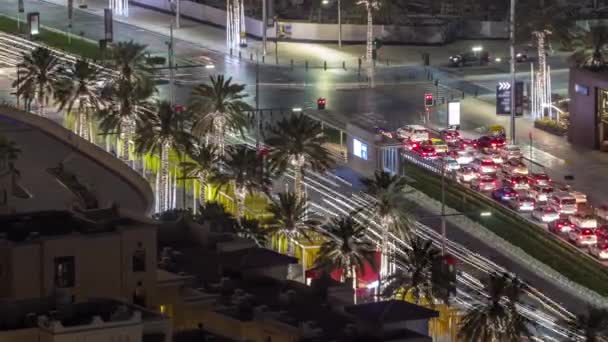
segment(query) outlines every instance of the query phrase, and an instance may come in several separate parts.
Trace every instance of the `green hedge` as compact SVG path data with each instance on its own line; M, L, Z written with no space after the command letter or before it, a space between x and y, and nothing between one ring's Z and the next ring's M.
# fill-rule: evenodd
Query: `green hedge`
M41 28L41 32L34 40L49 46L72 54L99 61L103 59L103 55L101 50L98 45L88 40L81 38L77 34L73 34L71 38L71 42L68 42L68 38L66 34ZM27 22L21 19L21 30L17 30L17 20L4 16L0 16L0 31L16 35L20 34L24 36L27 32ZM109 51L105 52L109 55Z
M468 190L458 183L448 179L446 185L446 204L460 212L466 213L469 218L477 222L505 240L520 248L526 253L560 273L571 280L604 296L608 296L608 269L584 256L573 246L563 243L546 231L522 218L490 199ZM441 190L440 177L423 170L408 162L404 162L404 173L415 180L413 186L436 200L441 200ZM482 218L476 213L491 211L493 216Z

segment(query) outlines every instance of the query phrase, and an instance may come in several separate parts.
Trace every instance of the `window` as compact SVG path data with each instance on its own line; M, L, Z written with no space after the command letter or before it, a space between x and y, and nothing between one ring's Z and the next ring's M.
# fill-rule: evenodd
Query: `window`
M146 254L145 249L141 248L141 243L139 243L138 246L139 247L134 253L132 257L132 271L135 272L145 272L146 270Z
M353 139L353 154L358 157L362 159L367 160L368 158L368 149L367 144L363 143L357 139Z
M75 262L73 256L69 256L65 257L61 257L55 258L54 262L55 270L55 286L58 288L65 288L74 287L75 281Z

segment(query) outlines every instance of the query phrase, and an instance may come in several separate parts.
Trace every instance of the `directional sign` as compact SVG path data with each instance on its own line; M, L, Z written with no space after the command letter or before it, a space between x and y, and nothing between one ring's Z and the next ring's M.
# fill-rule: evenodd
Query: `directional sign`
M512 91L510 82L499 82L496 88L496 111L497 115L511 115L512 104L511 103L511 91ZM516 82L515 89L515 116L523 116L523 82Z

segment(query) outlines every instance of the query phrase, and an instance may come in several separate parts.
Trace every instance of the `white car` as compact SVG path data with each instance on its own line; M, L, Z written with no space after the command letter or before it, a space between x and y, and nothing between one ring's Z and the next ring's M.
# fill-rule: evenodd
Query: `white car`
M493 153L489 155L489 159L493 161L496 164L502 164L504 161L503 157L498 153Z
M574 215L569 216L569 221L578 227L583 228L589 228L594 229L598 227L598 223L596 218L595 217L591 215L576 214Z
M452 157L461 165L470 164L474 159L471 153L470 153L466 151L458 151L454 153Z
M550 207L539 207L535 208L532 212L532 217L542 222L551 222L556 220L559 219L560 215L556 210Z
M513 209L517 211L524 211L526 212L533 211L535 207L535 201L533 198L527 197L519 197L507 203Z
M475 159L471 164L471 166L475 169L481 174L494 174L496 173L498 168L496 164L491 160L487 159Z
M399 138L404 139L409 139L415 142L427 141L430 139L429 132L425 127L418 125L407 125L403 127L398 129L397 129L396 133Z
M519 147L515 145L506 145L500 152L501 156L506 160L515 159L521 159L523 156L521 151Z
M445 170L448 171L454 171L460 169L460 164L453 158L449 157L445 157L443 160L443 162L445 166Z
M518 160L512 159L502 165L502 169L506 174L513 175L528 175L529 171L527 166L525 164Z
M583 193L578 191L571 191L570 193L575 199L577 204L583 204L587 203L587 198L586 194Z
M546 202L551 195L554 191L553 187L547 186L535 185L536 186L532 186L528 193L537 200L535 201L542 202Z
M457 180L463 183L468 183L475 179L479 177L479 173L474 169L465 165L458 170L456 172L456 176Z
M603 220L608 221L608 205L606 204L595 209L595 212L596 216Z
M580 247L586 245L592 245L597 243L597 237L593 229L585 228L576 228L571 230L568 234L568 239L576 245Z
M590 245L589 248L589 254L590 254L601 260L603 260L608 259L608 242L598 242L598 243Z

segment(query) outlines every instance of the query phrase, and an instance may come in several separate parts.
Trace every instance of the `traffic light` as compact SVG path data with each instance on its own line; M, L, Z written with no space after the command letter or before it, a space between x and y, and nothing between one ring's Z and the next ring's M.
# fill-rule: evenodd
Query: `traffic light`
M450 255L436 257L432 262L431 275L433 286L433 293L439 298L447 302L451 296L455 296L456 292L456 277L457 273L456 268L456 259Z
M326 106L326 99L324 98L318 98L317 102L317 106L318 110L324 110Z
M424 98L425 99L424 102L425 107L429 107L433 106L434 103L433 98L433 94L427 93Z

